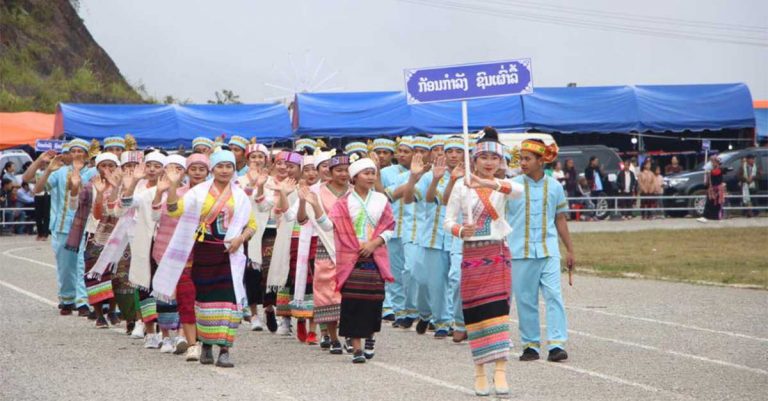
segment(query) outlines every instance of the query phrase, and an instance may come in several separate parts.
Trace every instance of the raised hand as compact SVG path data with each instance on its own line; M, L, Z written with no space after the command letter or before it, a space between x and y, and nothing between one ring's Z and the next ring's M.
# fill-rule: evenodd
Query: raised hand
M249 183L253 188L257 185L259 177L261 173L261 169L257 168L254 164L250 164L249 167L248 171L246 175L249 181Z
M300 199L313 206L319 206L319 201L316 193L312 192L308 187L304 186L299 188L298 195Z
M40 155L39 157L38 155L38 160L40 160L44 162L49 162L54 158L56 157L56 152L53 150L48 150Z
M455 180L459 178L464 177L465 171L464 163L460 162L451 172L451 178Z
M108 184L107 180L102 178L98 176L96 176L92 181L93 188L98 192L102 194L105 190Z
M296 189L297 183L295 179L291 178L287 178L278 184L278 188L276 188L284 194L287 195Z
M425 164L424 166L423 158L421 154L415 154L412 159L411 164L411 170L410 170L412 175L419 176L424 173L425 169Z
M442 178L447 170L446 160L444 156L439 156L435 161L432 167L433 178L438 180Z
M48 170L52 172L57 170L63 166L62 157L62 155L57 155L51 159L51 161L48 166Z
M79 170L78 168L74 168L71 175L70 176L69 181L69 185L71 189L74 188L79 188L82 182L82 179L80 175Z
M180 183L183 177L183 173L182 173L175 169L170 169L165 172L164 179L168 180L169 185L171 185L178 186Z
M145 170L145 166L143 163L139 163L133 170L133 174L132 174L134 181L138 181L142 179L146 176Z
M83 160L79 159L75 159L72 162L72 166L74 171L75 170L79 172L85 166L85 162Z
M375 152L370 152L369 151L368 156L374 163L378 171L380 168L380 160L378 156Z
M113 173L108 173L106 176L106 180L112 187L117 188L119 185L122 179L122 174L121 170L117 169L112 172Z
M172 183L168 173L164 175L158 180L157 187L157 193L161 193L165 192L171 187Z

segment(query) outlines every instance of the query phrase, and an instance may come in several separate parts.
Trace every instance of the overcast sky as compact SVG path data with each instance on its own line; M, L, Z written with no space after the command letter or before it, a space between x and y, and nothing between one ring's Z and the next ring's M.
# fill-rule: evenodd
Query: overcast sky
M232 89L245 102L255 103L290 93L272 86L329 91L403 90L403 68L454 64L527 57L533 58L534 86L563 86L572 81L581 86L739 82L748 83L754 99L768 99L768 0L584 0L577 2L566 0L331 0L299 1L81 0L79 13L97 42L107 51L130 83L144 83L150 94L158 97L169 95L198 102L210 100L217 89Z

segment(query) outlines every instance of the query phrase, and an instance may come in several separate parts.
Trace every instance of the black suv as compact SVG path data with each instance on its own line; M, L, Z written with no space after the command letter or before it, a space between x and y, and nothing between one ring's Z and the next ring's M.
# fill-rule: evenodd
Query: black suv
M697 198L683 199L666 199L664 203L665 207L676 208L688 208L688 211L669 211L670 215L681 217L690 214L697 217L702 215L706 198L706 193L704 163L700 163L694 170L665 177L665 196L697 196ZM768 148L748 148L740 150L727 152L719 154L725 171L725 181L728 195L739 195L741 191L738 180L742 159L751 154L755 156L755 162L762 174L757 184L757 191L759 195L768 195ZM739 199L730 199L725 203L733 206L741 204ZM755 203L762 205L766 203L766 198L758 198Z

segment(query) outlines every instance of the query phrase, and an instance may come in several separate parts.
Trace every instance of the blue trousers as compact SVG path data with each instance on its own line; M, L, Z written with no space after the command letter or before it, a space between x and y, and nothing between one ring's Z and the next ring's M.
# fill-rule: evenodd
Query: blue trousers
M451 264L449 251L430 248L422 248L423 252L423 257L421 265L419 267L425 277L426 286L420 286L419 305L423 297L421 293L426 288L427 297L425 297L428 303L428 308L431 313L432 320L437 330L443 330L447 331L450 327L453 320L453 312L449 307L452 303L452 295L449 290L449 275ZM419 306L419 311L421 317L423 309Z
M405 317L405 283L406 281L404 247L401 238L392 238L387 243L387 247L390 263L391 270L395 280L394 282L385 284L385 299L383 309L389 306L398 318Z
M567 322L561 289L560 259L555 257L533 259L516 259L512 260L513 276L513 288L519 320L519 329L523 349L532 348L539 352L541 347L540 335L539 304L539 290L542 293L546 307L547 337L549 350L557 347L564 348L564 344L567 340Z
M461 274L461 266L463 255L460 253L450 253L450 267L448 277L448 289L447 293L448 297L448 302L447 309L452 314L453 326L454 330L459 331L466 331L464 320L460 288Z
M417 307L420 295L422 298L422 305L428 305L428 292L419 290L426 285L421 285L419 281L423 281L423 276L419 276L417 273L423 260L423 248L412 242L406 242L404 245L405 267L404 287L405 293L405 302L404 317L415 319L421 317Z
M88 305L86 288L84 278L84 260L85 238L81 239L80 252L76 253L66 249L65 245L68 233L55 232L50 235L52 239L51 243L56 258L59 302L63 305L74 305L77 307Z

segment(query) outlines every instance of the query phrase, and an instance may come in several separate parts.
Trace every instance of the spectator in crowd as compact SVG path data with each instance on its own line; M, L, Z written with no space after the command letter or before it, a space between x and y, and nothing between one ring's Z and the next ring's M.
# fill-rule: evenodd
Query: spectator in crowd
M21 187L16 189L16 203L15 207L20 208L30 208L34 207L34 195L28 183L22 183ZM25 211L20 210L15 213L17 222L25 222L34 220L34 212L29 210ZM32 226L28 224L20 224L16 226L15 233L18 234L31 234L33 230Z
M637 179L632 169L631 162L629 159L625 161L623 170L618 174L617 181L617 186L619 197L635 197L637 193ZM619 207L623 209L631 209L634 204L634 199L620 199L618 202ZM632 219L632 211L626 211L622 213L623 219Z
M664 173L665 177L673 174L681 173L683 170L682 166L679 164L679 160L676 156L672 156L671 161L670 159L670 164L666 165Z
M655 176L652 170L652 163L650 159L646 159L643 164L641 173L638 179L638 185L641 198L641 215L642 219L652 219L652 212L644 209L649 209L654 207L654 200L647 197L655 196Z
M13 207L14 203L13 192L13 182L11 179L4 176L1 181L0 192L0 208L4 209ZM13 222L13 212L8 210L3 210L3 222ZM11 232L11 225L1 225L0 228L2 234L7 234Z
M588 183L592 193L592 196L600 196L600 193L604 191L605 176L600 165L599 160L596 156L590 157L588 166L585 169L584 175Z
M583 198L577 202L581 207L582 210L595 210L595 204L591 197L592 190L590 185L586 178L587 177L579 177L578 181L576 197ZM582 221L592 221L596 220L592 213L583 211L580 213Z
M565 173L565 186L566 192L568 197L575 197L577 193L578 189L578 174L575 168L575 163L573 159L567 159L565 162L564 175Z
M721 167L719 157L713 156L710 160L711 168L705 172L705 184L707 187L707 197L704 210L704 215L697 220L705 224L709 220L719 220L722 218L723 206L725 199L725 187L723 178L724 172Z
M558 161L554 163L554 167L552 173L552 177L556 179L559 183L565 187L566 182L565 173L562 167L562 162Z
M35 209L34 214L36 223L37 241L45 241L50 235L50 227L49 229L51 204L50 189L50 184L46 184L42 191L35 193ZM43 176L49 163L56 155L56 151L50 151L40 154L38 157L24 172L22 177L23 181L30 184L30 188L34 191L35 185L38 179Z
M663 196L664 192L664 177L661 172L661 166L657 164L653 167L655 180L654 183L654 196ZM654 199L654 207L659 207L663 203L658 199ZM658 218L664 218L664 212L660 210L655 213Z
M7 161L4 166L1 173L0 174L0 179L8 179L12 182L15 182L15 170L16 168L13 162Z
M630 166L631 170L635 175L635 177L639 177L641 171L640 170L637 157L632 157L630 160Z
M757 189L757 183L761 176L761 172L758 165L755 162L755 154L749 154L742 162L740 166L740 170L737 174L738 180L741 188L742 202L743 207L749 208L743 210L743 215L746 217L752 217L756 216L760 213L752 208L753 204L751 196L754 195Z

